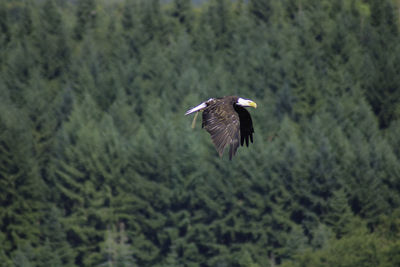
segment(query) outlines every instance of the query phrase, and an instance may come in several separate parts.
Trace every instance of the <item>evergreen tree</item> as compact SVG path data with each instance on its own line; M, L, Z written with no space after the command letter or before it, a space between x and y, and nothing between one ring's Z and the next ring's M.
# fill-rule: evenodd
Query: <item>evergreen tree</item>
M61 223L66 226L67 238L71 245L78 253L75 263L87 266L100 263L99 245L103 239L107 224L111 223L113 214L111 207L113 195L115 188L113 180L118 178L126 161L118 161L121 150L118 135L112 125L112 121L109 116L103 117L101 112L89 96L86 96L81 106L76 103L69 119L59 136L57 142L56 168L54 172L57 189L60 195L58 202L66 213Z
M5 53L7 45L10 41L11 37L11 33L8 16L8 11L5 2L1 2L3 3L0 3L0 34L1 32L0 39L0 46L1 50L0 55L0 70L2 73L3 69L3 65L5 60L6 55Z
M400 67L398 63L399 40L398 21L396 21L396 15L393 1L383 1L383 2L371 0L366 2L370 6L371 14L370 23L364 29L362 43L368 52L366 57L363 76L361 81L367 98L372 107L374 112L379 117L380 127L385 128L389 126L391 121L399 116L397 107L400 99L399 90L399 81L398 76L394 73L398 73Z
M106 260L104 264L106 266L118 267L129 266L136 266L132 254L130 245L127 243L128 239L125 233L124 224L120 223L117 231L114 226L113 229L108 229L106 233L105 242L104 252Z
M13 266L27 267L31 267L35 266L34 259L35 255L34 254L34 250L30 244L26 244L18 247L13 256Z
M299 254L290 262L285 262L282 266L347 266L351 266L355 265L360 266L392 266L392 263L396 262L396 258L389 259L387 256L398 249L397 243L383 242L382 238L378 235L369 233L365 225L356 220L353 229L352 233L347 235L340 239L336 240L331 240L330 245L320 251L314 252L309 251L305 253Z
M190 0L174 0L173 3L173 8L172 13L171 15L177 19L179 23L183 25L186 31L189 33L192 31L193 27L194 16L193 12L192 3Z
M40 211L42 208L43 197L41 193L45 190L45 186L40 178L38 171L37 163L33 154L32 141L32 137L29 130L29 122L25 112L18 109L5 99L2 99L0 121L0 149L1 153L0 168L1 198L0 227L3 237L2 249L6 257L11 257L12 253L18 248L26 248L38 245L39 241L39 222L41 218ZM31 257L21 252L21 261L24 256Z
M330 210L327 215L325 221L331 228L335 233L338 238L339 238L353 230L348 227L353 218L353 215L348 204L348 201L344 191L340 190L334 192L332 198L329 202L329 206Z
M65 23L62 21L62 17L56 5L53 0L48 0L44 2L39 18L39 23L35 32L34 39L40 59L38 63L41 65L44 76L49 79L53 79L64 74L69 64L70 50L68 44L68 38L65 27Z
M63 215L60 210L52 203L42 209L43 216L40 229L41 243L37 249L37 266L75 266L74 262L76 254L72 249L70 245L67 241L66 227L62 223L62 219Z
M95 28L97 19L96 0L80 0L77 2L76 9L76 14L77 22L74 28L74 32L76 40L82 40L86 34L90 33L90 30Z
M164 43L167 31L165 17L162 10L160 0L152 0L146 1L140 0L140 9L142 12L140 17L140 21L142 28L141 34L143 35L145 44L151 41L155 41L160 44Z
M255 18L265 23L269 22L270 18L272 15L273 11L273 7L271 1L270 1L251 0L249 3L249 8L251 13L253 14Z

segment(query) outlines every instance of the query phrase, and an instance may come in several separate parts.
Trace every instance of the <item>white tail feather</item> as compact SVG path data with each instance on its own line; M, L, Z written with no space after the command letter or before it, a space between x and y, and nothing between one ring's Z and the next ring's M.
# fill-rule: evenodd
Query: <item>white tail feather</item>
M190 114L201 110L207 107L207 106L206 102L204 102L199 105L190 109L187 111L186 111L185 115L189 115Z

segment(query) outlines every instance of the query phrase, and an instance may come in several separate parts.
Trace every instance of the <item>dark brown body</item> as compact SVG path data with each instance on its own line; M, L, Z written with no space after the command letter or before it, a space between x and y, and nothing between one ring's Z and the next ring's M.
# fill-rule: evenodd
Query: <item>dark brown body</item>
M253 142L253 135L254 131L250 114L245 108L236 104L238 99L236 96L227 96L227 97L211 99L206 102L207 106L203 111L202 122L202 127L206 129L210 134L213 142L220 156L222 157L225 147L229 145L229 158L232 159L236 152L240 143L243 147L244 141L248 147L249 141Z

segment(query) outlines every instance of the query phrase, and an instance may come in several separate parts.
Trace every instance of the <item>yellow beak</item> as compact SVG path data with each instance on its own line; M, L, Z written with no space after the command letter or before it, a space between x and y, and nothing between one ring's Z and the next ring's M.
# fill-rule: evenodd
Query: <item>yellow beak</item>
M257 104L253 101L249 101L249 106L256 108L257 108Z

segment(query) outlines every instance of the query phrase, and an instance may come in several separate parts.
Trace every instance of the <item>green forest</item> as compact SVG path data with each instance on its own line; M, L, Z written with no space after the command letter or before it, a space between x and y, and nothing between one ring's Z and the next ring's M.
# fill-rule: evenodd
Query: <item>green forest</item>
M0 5L0 265L26 267L88 266L193 267L383 267L400 266L400 0L211 0L195 5L190 0L1 0ZM235 95L256 101L258 108L250 110L255 132L253 145L240 148L231 162L226 152L221 159L214 148L209 135L198 122L194 130L191 126L193 116L183 116L186 110L210 98Z

